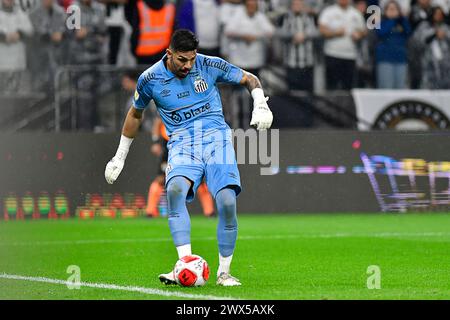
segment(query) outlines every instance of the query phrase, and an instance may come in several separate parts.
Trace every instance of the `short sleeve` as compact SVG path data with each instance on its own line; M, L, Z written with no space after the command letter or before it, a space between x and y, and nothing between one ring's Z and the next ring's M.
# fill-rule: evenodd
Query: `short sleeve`
M232 64L221 58L217 57L213 57L209 58L205 58L203 65L205 65L209 68L211 72L215 74L216 82L222 82L239 84L243 76L243 70L240 68Z
M265 15L261 14L261 28L264 33L268 34L272 34L275 32L275 28L268 18Z
M367 29L366 22L363 15L359 12L358 13L358 17L360 25L359 28L363 30Z
M318 22L323 25L327 25L329 24L330 14L330 7L326 8L325 8L321 14L319 16Z
M151 100L152 100L151 87L152 87L151 82L151 74L148 74L144 73L139 77L138 81L134 95L133 100L133 106L137 109L145 109L148 105Z

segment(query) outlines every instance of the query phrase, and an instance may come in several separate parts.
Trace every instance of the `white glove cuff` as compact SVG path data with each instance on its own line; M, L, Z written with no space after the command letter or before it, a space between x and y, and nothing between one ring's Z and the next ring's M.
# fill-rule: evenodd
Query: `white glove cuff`
M252 96L254 101L265 101L264 91L260 88L256 88L252 90L251 93Z
M129 138L123 135L121 135L120 143L116 153L116 157L117 157L120 159L125 160L132 142L133 142L134 139L133 138Z

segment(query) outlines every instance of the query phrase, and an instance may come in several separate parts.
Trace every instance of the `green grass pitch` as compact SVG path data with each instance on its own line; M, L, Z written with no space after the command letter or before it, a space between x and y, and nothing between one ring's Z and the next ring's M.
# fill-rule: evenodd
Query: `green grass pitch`
M201 299L218 298L286 300L315 299L450 299L450 214L305 214L239 215L239 234L231 271L244 284L240 287L227 288L215 286L218 257L216 235L217 219L192 216L192 252L203 256L210 264L212 276L206 286L197 288L167 287L158 282L157 274L170 271L177 259L166 219L125 219L84 221L76 219L61 221L0 221L0 299ZM98 286L82 286L70 291L64 283L50 283L50 279L67 280L70 275L66 272L69 265L80 266L82 282ZM366 271L370 265L379 266L381 273L381 289L367 289L367 280L372 275ZM33 278L11 279L11 274ZM40 283L36 277L46 277Z

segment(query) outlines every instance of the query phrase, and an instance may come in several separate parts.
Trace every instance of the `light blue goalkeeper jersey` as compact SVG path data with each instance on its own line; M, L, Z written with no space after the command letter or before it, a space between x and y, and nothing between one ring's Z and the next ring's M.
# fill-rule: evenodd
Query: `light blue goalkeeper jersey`
M186 134L193 142L200 141L205 134L215 133L217 136L217 131L230 132L229 127L226 123L223 115L221 99L217 86L217 82L239 83L243 76L243 71L239 68L218 57L197 54L194 66L185 78L181 79L176 77L164 64L165 56L158 62L141 74L138 81L134 99L134 107L138 109L145 109L153 98L167 131L171 143L178 141L186 141ZM183 139L176 138L183 134Z

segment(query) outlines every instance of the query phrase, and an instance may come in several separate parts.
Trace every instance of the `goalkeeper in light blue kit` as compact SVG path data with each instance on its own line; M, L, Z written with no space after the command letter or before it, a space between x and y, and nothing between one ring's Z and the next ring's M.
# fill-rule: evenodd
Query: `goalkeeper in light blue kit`
M165 56L158 62L142 73L139 78L133 104L129 110L124 123L119 146L116 154L106 166L105 177L108 183L113 184L122 170L131 144L138 131L143 118L143 112L149 103L153 99L170 138L168 145L169 153L168 165L166 171L166 186L168 202L170 230L179 258L192 254L190 236L190 219L186 204L194 198L196 190L204 177L211 193L215 199L218 211L218 220L217 234L219 250L219 267L217 273L217 285L228 286L242 285L238 279L230 275L230 267L237 236L236 198L241 191L240 178L233 147L231 130L224 120L220 95L216 83L224 82L244 85L252 95L254 102L251 125L262 131L270 128L273 118L259 80L256 76L231 64L220 58L197 54L198 40L192 32L182 29L174 32ZM172 271L158 276L162 283L169 284L176 284Z

